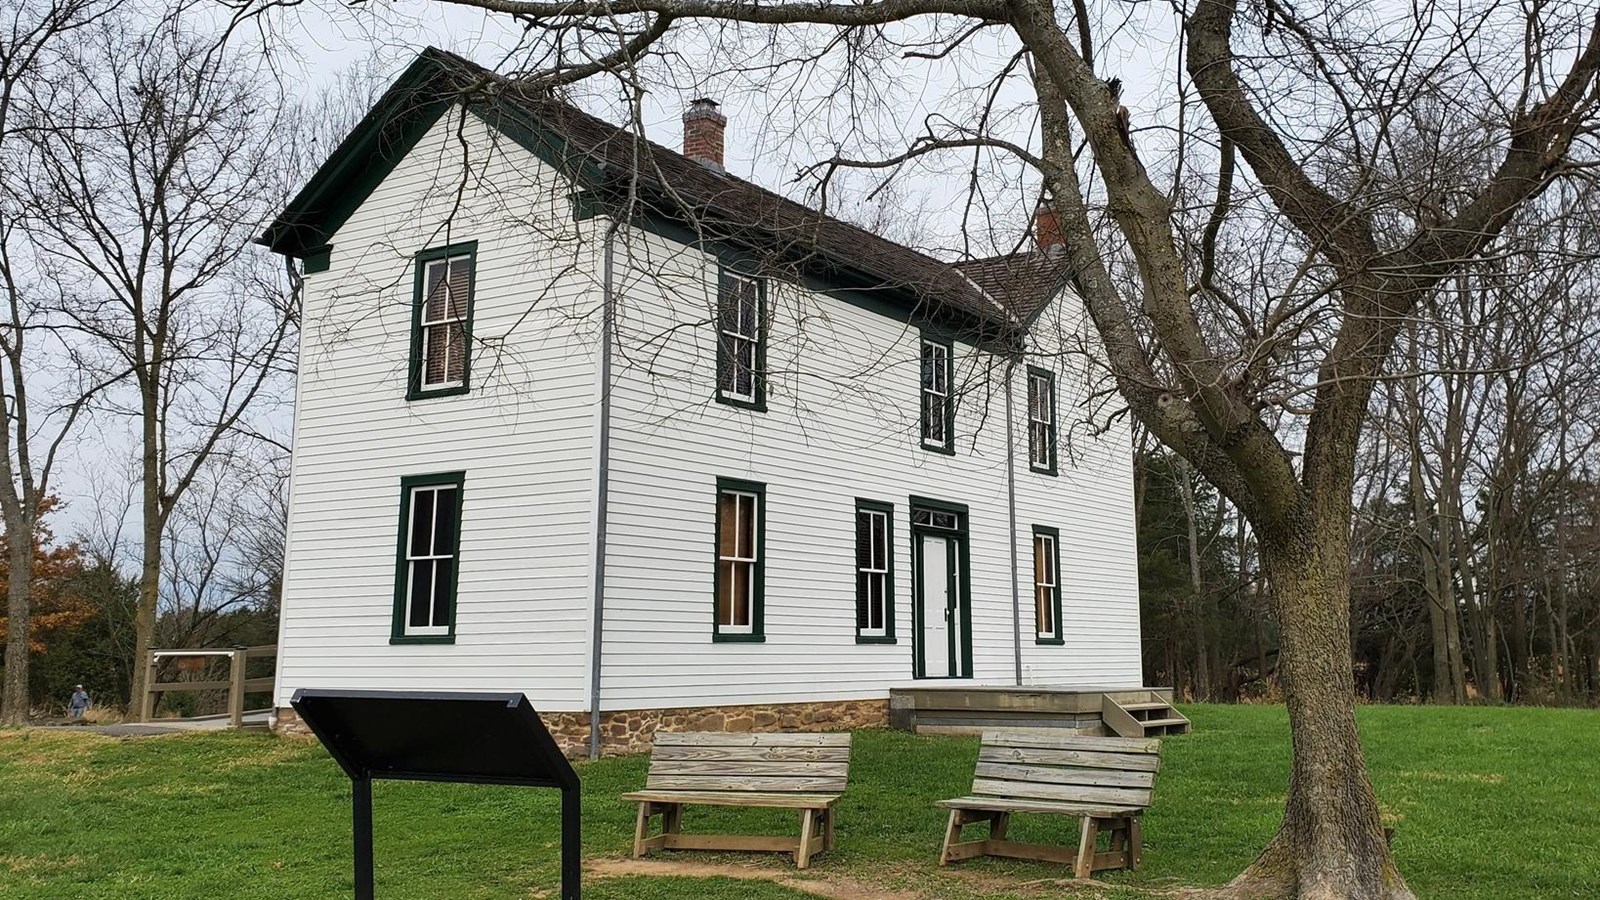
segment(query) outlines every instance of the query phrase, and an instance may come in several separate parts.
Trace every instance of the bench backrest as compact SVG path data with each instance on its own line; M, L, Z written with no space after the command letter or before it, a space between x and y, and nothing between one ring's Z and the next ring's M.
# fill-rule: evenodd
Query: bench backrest
M846 787L852 736L848 733L804 734L761 733L656 733L647 779L647 789L686 790L705 792L816 793L841 793Z
M1063 802L1126 809L1143 809L1150 806L1155 776L1159 766L1159 740L996 731L983 734L972 792L976 796Z

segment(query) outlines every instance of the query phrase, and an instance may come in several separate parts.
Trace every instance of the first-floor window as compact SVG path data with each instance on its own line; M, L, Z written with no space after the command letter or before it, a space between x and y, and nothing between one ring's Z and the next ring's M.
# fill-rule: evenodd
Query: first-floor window
M715 627L714 637L719 640L758 640L762 638L764 560L765 488L759 483L719 478L717 494L716 537L717 554Z
M1063 639L1060 620L1061 610L1058 533L1055 529L1035 526L1033 530L1034 556L1034 592L1037 640L1041 643L1060 643Z
M891 528L893 509L891 505L858 499L856 509L856 625L858 641L867 642L887 641L893 638L892 575L892 537Z
M457 585L463 472L402 478L400 542L397 576L394 639L400 641L408 639L450 640L454 632L455 593Z

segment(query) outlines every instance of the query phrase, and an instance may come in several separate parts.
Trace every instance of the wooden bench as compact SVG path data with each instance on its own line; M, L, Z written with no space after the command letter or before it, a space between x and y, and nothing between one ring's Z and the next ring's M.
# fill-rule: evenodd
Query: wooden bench
M654 849L742 850L792 852L798 868L807 868L812 854L832 849L835 840L834 807L847 783L851 734L778 734L656 733L645 790L624 795L623 799L639 802L633 856L637 858ZM681 833L683 806L695 804L796 809L800 815L800 836L692 835ZM651 820L660 815L662 832L651 837Z
M986 732L982 739L971 795L937 803L951 812L940 860L940 865L984 855L1073 864L1075 877L1088 879L1095 870L1139 867L1142 850L1141 813L1149 806L1159 762L1159 740L1011 732ZM1011 815L1018 812L1068 815L1082 819L1077 848L1006 840ZM983 840L961 841L964 825L988 821L990 834ZM1098 836L1103 830L1111 834L1109 851L1097 851Z

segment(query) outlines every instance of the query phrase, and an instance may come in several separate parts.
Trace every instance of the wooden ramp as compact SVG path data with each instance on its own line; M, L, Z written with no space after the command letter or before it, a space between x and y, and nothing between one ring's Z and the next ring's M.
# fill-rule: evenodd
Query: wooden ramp
M1192 728L1191 722L1167 700L1123 701L1108 693L1103 697L1102 718L1108 730L1119 737L1138 738L1188 734Z

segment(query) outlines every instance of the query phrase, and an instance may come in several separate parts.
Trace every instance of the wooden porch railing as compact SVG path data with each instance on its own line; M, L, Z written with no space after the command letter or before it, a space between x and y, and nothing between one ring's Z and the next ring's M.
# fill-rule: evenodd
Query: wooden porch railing
M145 664L145 679L146 689L140 703L138 721L147 722L153 717L156 698L161 694L170 691L228 690L228 714L230 728L240 728L243 724L245 694L255 692L271 692L275 685L275 675L255 678L247 678L247 664L252 659L277 657L277 645L253 646L228 649L166 649L149 651ZM183 681L159 683L155 681L158 660L165 658L193 658L198 657L226 657L230 665L227 680L203 681Z

